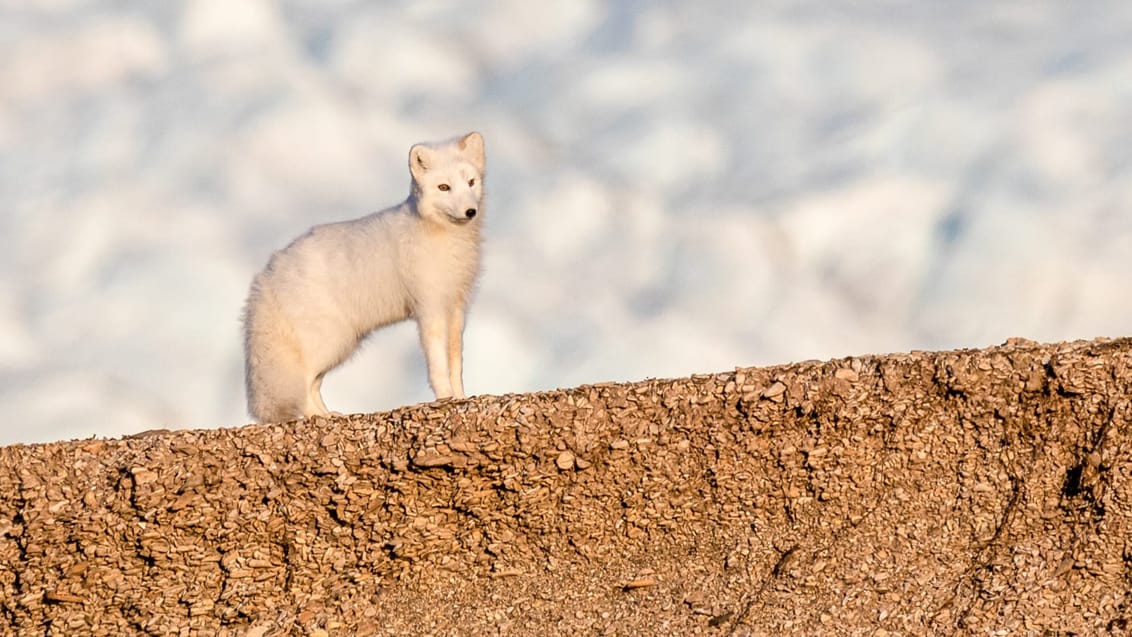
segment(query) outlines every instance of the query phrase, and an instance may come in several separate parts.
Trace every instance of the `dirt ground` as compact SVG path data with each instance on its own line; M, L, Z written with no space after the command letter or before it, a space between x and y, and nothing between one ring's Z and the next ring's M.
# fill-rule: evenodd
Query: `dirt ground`
M0 448L0 633L18 635L739 635L1128 634L1132 627L1132 339L1041 345L1019 340L988 350L861 357L699 376L419 405L379 414L236 429L156 433L119 440L94 440Z

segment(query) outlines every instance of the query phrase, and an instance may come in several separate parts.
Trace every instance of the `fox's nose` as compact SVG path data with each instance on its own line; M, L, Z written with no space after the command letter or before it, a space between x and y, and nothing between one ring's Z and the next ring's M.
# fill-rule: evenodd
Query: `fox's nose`
M469 208L465 211L465 215L467 219L471 219L475 217L478 211L474 208Z

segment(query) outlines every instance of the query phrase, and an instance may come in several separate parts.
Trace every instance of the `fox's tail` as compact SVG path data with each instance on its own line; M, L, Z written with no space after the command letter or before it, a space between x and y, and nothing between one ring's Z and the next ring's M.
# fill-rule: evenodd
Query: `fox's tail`
M250 415L260 422L280 422L302 417L306 394L302 372L301 354L291 326L279 313L271 296L253 284L244 314L245 375L247 402Z

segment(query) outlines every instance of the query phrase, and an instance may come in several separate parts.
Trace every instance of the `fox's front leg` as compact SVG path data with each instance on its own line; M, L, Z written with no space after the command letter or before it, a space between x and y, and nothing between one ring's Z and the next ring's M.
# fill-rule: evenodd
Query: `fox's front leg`
M465 324L465 304L461 302L456 302L451 309L448 316L447 355L450 383L454 397L460 399L465 398L462 380L462 335Z
M453 395L448 364L448 345L449 330L447 317L443 312L436 315L428 314L421 315L418 319L419 332L428 370L429 382L437 399L449 398Z

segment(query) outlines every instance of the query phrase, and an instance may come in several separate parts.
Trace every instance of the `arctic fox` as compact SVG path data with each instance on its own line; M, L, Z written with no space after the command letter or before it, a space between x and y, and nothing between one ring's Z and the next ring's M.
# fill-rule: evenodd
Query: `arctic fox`
M462 338L467 304L479 269L485 158L483 137L475 132L445 143L413 145L408 154L411 188L408 199L397 206L354 220L316 226L271 257L265 269L253 279L244 315L246 389L249 413L260 422L277 422L306 416L330 414L319 392L324 375L348 359L372 330L409 318L416 319L428 369L429 383L437 398L464 397L462 378Z

